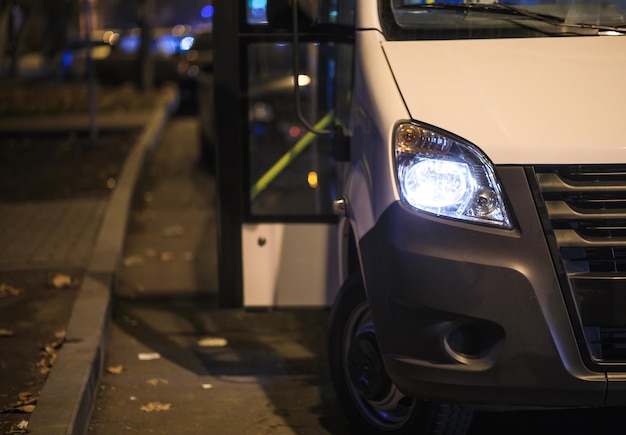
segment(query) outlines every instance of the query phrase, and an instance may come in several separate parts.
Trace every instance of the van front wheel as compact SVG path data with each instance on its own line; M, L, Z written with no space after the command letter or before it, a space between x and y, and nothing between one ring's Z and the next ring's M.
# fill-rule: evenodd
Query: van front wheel
M335 303L331 316L328 356L335 391L349 421L356 433L379 434L466 434L472 418L472 408L454 405L443 405L404 396L388 376L377 344L375 332L360 273L356 273L345 282Z

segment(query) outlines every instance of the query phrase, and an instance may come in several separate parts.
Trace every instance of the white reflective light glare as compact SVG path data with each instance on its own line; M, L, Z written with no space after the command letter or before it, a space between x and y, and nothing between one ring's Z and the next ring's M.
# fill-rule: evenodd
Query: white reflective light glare
M194 41L194 37L192 36L187 36L181 39L179 46L182 52L183 51L188 51L193 45Z
M402 181L402 190L408 202L415 207L435 211L443 208L467 203L474 181L467 165L463 163L452 161L429 159L418 160L409 165L405 171Z
M298 75L298 86L301 87L305 87L311 84L311 78L307 75L303 74L299 74L301 75Z
M471 144L431 129L422 127L414 123L401 123L396 127L395 142L395 155L399 188L402 201L414 209L434 214L438 216L475 222L509 229L513 227L504 202L501 187L496 178L493 166L480 150Z

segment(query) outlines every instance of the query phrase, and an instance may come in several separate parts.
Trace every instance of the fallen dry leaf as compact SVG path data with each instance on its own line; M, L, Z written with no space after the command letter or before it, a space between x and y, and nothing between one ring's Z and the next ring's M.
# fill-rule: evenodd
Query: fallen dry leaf
M69 275L63 274L55 274L51 279L51 283L55 288L59 288L68 287L71 285L72 281L71 277Z
M124 316L124 321L126 322L132 326L136 326L138 325L138 321L130 317L126 316Z
M120 374L123 372L124 368L122 365L118 365L116 366L110 366L106 368L106 371L111 374Z
M7 284L1 282L0 287L0 298L2 298L12 296L17 296L21 294L22 290Z
M63 344L65 340L65 334L58 334L54 333L56 338L48 343L44 346L44 350L50 352L53 350L59 349Z
M28 432L26 430L28 425L28 421L26 420L22 420L22 421L12 427L8 433L11 434L15 434L24 433Z
M145 353L139 353L138 355L138 359L144 361L160 359L160 354L156 352L149 352Z
M133 213L133 217L136 222L140 224L145 224L151 220L153 216L152 212L144 211L142 212L137 212Z
M184 228L180 225L176 225L168 227L167 227L163 229L163 235L166 237L175 237L182 236L184 233Z
M31 399L34 395L33 393L26 391L27 392L22 392L18 394L18 398L23 401L25 401Z
M0 328L0 337L10 337L14 335L14 331L13 330L5 329Z
M123 261L124 266L126 267L130 267L139 264L143 263L144 261L143 257L140 255L134 255L132 256L126 257Z
M167 403L155 402L151 402L141 407L141 410L145 412L162 411L167 411L171 409L171 404Z
M202 347L219 348L227 346L228 343L226 339L221 337L206 337L201 339L197 342L197 346Z
M55 273L50 279L49 284L53 287L57 289L68 288L74 288L78 287L79 283L79 278L73 278L67 274L59 273Z
M27 413L32 413L35 409L35 405L25 405L23 406L14 408L15 411Z
M151 385L155 386L159 384L167 384L169 383L167 379L159 378L154 378L147 380L147 383Z
M173 254L170 252L160 252L159 255L159 259L163 262L168 262L172 260L173 258Z
M53 340L42 346L40 354L41 358L36 365L40 368L40 374L45 375L49 373L51 368L56 361L58 354L58 350L63 344L65 340L65 334L59 334L59 336Z
M21 392L18 396L18 401L9 405L6 409L2 410L2 412L8 412L6 411L15 412L30 413L34 411L35 405L37 403L38 397L29 392Z

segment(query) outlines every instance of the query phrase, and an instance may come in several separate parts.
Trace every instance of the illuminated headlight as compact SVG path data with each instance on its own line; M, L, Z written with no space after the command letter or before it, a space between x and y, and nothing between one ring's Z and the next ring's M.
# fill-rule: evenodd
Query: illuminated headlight
M444 217L475 222L509 229L513 227L503 199L502 190L494 172L493 165L479 149L467 142L431 128L412 123L401 123L395 129L395 155L399 188L402 200L406 204L415 209Z

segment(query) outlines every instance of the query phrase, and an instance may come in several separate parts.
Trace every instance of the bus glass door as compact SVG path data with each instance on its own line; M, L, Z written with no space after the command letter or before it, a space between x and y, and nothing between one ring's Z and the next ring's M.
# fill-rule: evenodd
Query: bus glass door
M241 304L248 307L283 306L320 306L329 305L338 286L337 237L337 218L332 211L332 201L340 196L340 165L333 158L332 135L312 133L297 117L294 86L298 86L300 112L317 130L332 131L338 126L347 126L353 44L332 31L342 24L350 24L354 14L353 2L336 0L322 3L320 10L320 26L324 31L311 30L300 33L297 43L297 79L293 67L293 32L289 29L278 29L267 25L267 1L249 0L238 10L237 55L239 76L238 83L230 85L239 93L239 121L217 124L218 129L237 130L240 143L226 142L227 133L218 133L218 183L229 183L228 167L222 165L229 160L219 155L231 152L234 146L240 147L240 233L241 289L233 288L229 291L242 291ZM233 78L219 76L218 68L220 57L216 56L216 86ZM216 89L216 116L227 101L222 102ZM228 198L220 194L220 203L234 200L232 191ZM233 214L220 212L220 220L229 219ZM220 274L237 269L232 267L220 268ZM219 8L230 1L223 1L216 9L217 23ZM216 27L216 44L220 35Z

